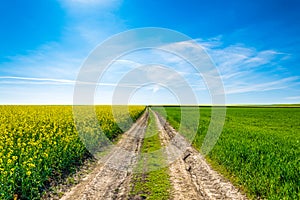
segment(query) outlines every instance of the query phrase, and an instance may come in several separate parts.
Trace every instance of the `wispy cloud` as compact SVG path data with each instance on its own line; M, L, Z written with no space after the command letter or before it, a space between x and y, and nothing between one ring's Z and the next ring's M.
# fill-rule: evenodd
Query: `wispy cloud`
M224 46L220 40L221 37L216 37L212 42L199 39L197 41L207 52L216 66L224 83L226 94L234 94L241 93L258 92L276 90L287 88L297 85L300 81L300 77L290 74L282 73L284 70L281 65L281 61L285 60L288 54L274 50L258 50L252 47L247 47L243 44L239 44Z
M225 93L228 95L236 94L265 92L290 89L300 84L300 77L288 73L282 65L282 63L291 55L271 49L258 50L252 47L248 47L242 44L233 44L226 46L221 41L222 37L220 36L215 38L207 40L199 39L194 40L206 51L211 58L223 81L225 89ZM184 59L170 53L156 51L155 55L161 58L166 65L172 68L187 79L194 90L199 91L206 89L202 79L197 70L190 70L194 67L186 63ZM168 46L170 50L179 51L188 54L193 55L193 45L196 45L191 40L169 44ZM197 54L195 59L200 59L202 66L205 60L202 61L201 55ZM208 70L206 73L210 73Z
M139 85L137 84L126 84L110 83L105 82L107 83L98 82L100 83L90 82L86 82L74 80L60 79L50 78L46 78L26 77L6 76L0 76L0 83L3 84L14 85L12 84L22 85L26 84L43 85L70 85L74 86L75 84L80 85L87 85L102 86L121 87L139 87ZM15 80L13 81L7 81L9 80Z
M47 81L48 83L51 82L58 83L73 84L76 82L72 80L63 79L47 78L43 78L29 77L25 77L9 76L0 76L0 80L2 84L3 83L2 80L13 80L30 81L34 81L39 82L44 81L42 82ZM15 82L11 82L9 83L13 83Z
M291 100L300 100L300 96L289 96L291 97L287 97L284 99Z
M233 84L235 85L228 86L226 90L226 94L235 94L251 92L262 92L266 91L283 89L288 88L290 85L290 83L296 80L300 80L300 77L289 77L287 78L275 81L261 83L257 84L253 84L249 85L249 84L242 86L244 85Z
M29 52L25 55L17 55L9 57L10 62L3 63L1 64L0 73L1 75L12 76L23 76L21 77L31 76L42 77L49 76L52 78L72 78L76 77L77 71L79 69L84 57L83 51L75 51L71 52L67 49L56 43L51 43L43 45L37 49Z

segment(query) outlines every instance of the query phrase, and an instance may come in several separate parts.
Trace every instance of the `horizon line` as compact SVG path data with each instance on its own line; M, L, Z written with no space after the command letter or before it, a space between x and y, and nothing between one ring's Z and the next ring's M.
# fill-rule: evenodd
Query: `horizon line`
M264 103L263 104L257 103L250 103L246 104L75 104L77 105L71 104L0 104L0 106L194 106L213 107L219 107L228 106L226 107L235 106L299 106L300 108L300 103L272 103L268 104Z

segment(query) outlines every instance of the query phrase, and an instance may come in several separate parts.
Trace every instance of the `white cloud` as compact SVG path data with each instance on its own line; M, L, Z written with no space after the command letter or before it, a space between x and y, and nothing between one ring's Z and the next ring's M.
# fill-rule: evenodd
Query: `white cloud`
M153 87L153 91L151 92L155 93L160 90L160 86L157 84L156 83Z
M29 77L33 76L38 77L64 78L75 78L77 74L77 70L79 69L82 62L84 58L82 50L75 50L71 51L59 44L55 43L48 43L43 45L35 50L28 52L28 54L12 56L8 58L10 61L2 64L0 71L2 75L11 76L16 76Z
M226 94L235 94L251 92L261 92L266 91L283 89L288 88L291 82L297 80L299 80L299 77L289 77L283 79L269 82L257 83L249 84L245 85L233 84L235 85L230 85L227 87L226 88Z
M220 74L223 81L226 92L227 95L254 92L263 92L284 89L292 87L298 84L300 80L299 77L285 74L286 75L280 74L284 69L279 63L286 58L287 54L270 49L271 50L260 50L240 44L236 44L227 46L221 43L221 36L210 40L196 39L199 45L208 53ZM203 80L199 82L200 76L191 77L199 72L191 70L187 70L192 68L181 58L171 53L172 54L157 52L158 57L159 56L181 75L186 77L190 81L197 81L201 84L190 84L196 90L203 90L204 88ZM182 52L185 54L193 55L193 49L195 44L191 41L184 41L167 45L170 50ZM202 55L197 55L197 61L205 62L207 61L205 59L202 61ZM205 73L210 75L210 70ZM216 74L214 71L213 78Z
M300 96L289 96L291 97L287 97L284 99L291 100L300 100Z
M50 82L65 83L74 83L74 81L72 80L62 79L48 78L44 78L28 77L24 77L8 76L0 76L0 80L2 79L6 80L6 79L10 80L11 79L15 80L28 81L46 81Z
M4 84L9 85L24 85L28 84L37 85L70 85L75 86L75 84L83 85L104 86L117 87L115 86L122 87L132 87L134 88L140 86L134 83L130 84L121 84L112 82L110 83L106 82L106 83L101 82L97 83L93 82L84 82L80 81L63 79L49 78L26 77L6 76L0 76L0 82L3 86ZM14 81L9 81L9 80L13 80Z
M295 85L299 82L299 77L291 75L281 74L282 70L284 70L280 64L281 60L286 57L287 54L273 50L262 50L260 51L254 48L245 46L240 44L225 46L221 44L219 46L213 45L209 48L207 48L207 51L213 60L217 67L224 83L225 90L228 95L232 94L278 90L291 87Z

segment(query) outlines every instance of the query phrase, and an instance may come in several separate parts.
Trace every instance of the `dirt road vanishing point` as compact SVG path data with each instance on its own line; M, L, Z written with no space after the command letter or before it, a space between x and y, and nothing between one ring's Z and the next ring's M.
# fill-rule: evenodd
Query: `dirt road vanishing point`
M130 183L132 175L132 171L136 164L139 153L143 140L149 116L149 112L153 112L155 117L160 136L161 143L165 148L167 157L166 160L170 163L169 166L170 179L172 187L170 198L176 200L221 199L246 199L246 196L240 193L233 185L212 169L198 151L191 147L189 143L178 133L157 113L153 111L146 111L128 131L122 135L122 137L115 147L104 157L86 179L74 187L61 198L61 200L78 200L123 199L129 199Z

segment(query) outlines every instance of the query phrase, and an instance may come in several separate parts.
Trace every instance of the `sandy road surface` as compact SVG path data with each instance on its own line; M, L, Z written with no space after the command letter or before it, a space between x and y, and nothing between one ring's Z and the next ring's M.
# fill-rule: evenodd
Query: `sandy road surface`
M206 162L204 158L198 151L191 147L189 143L168 124L158 113L154 112L156 120L160 133L161 142L165 147L166 154L168 158L170 173L170 177L173 188L171 195L174 200L211 199L246 199L246 197L237 190L230 182L225 180L222 176L212 169Z
M171 199L180 200L217 199L246 199L246 197L237 190L230 182L226 180L219 174L213 170L206 162L204 158L198 151L191 147L189 143L168 124L158 113L154 112L155 117L160 134L161 143L165 148L165 154L169 163L170 179L172 186ZM63 196L61 200L76 199L80 200L95 199L128 199L130 190L130 182L132 175L132 171L137 162L137 158L142 144L149 116L149 112L145 112L141 118L132 126L130 130L123 134L122 138L116 146L101 161L96 168L92 171L88 177Z
M137 161L137 157L139 152L146 128L149 115L147 111L146 111L141 118L138 119L136 123L132 126L130 130L123 134L122 139L118 143L110 152L105 158L100 161L98 165L88 177L61 198L63 200L76 200L74 199L83 200L87 200L114 199L127 199L130 188L129 187L130 179L131 181L132 170L135 165Z

